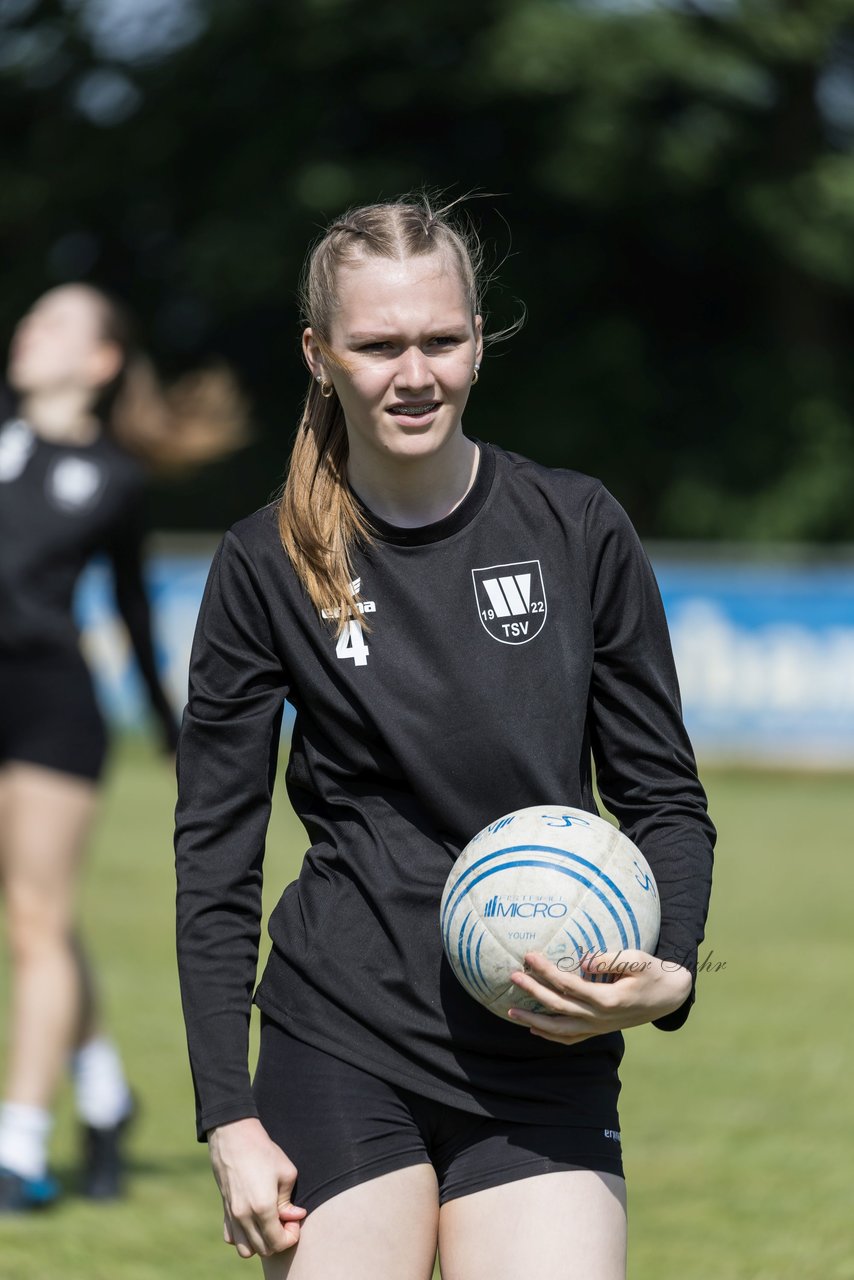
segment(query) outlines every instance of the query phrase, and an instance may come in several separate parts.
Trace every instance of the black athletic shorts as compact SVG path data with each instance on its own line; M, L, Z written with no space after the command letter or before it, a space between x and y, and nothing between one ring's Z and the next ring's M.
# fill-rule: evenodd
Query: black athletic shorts
M440 1205L457 1197L533 1175L582 1167L623 1176L619 1124L616 1114L606 1127L577 1127L509 1121L474 1114L392 1084L300 1040L262 1014L260 1054L252 1087L262 1125L298 1169L292 1202L310 1212L335 1194L386 1173L421 1163L432 1163L438 1179Z
M22 653L0 651L0 763L15 761L36 764L92 781L100 778L107 750L107 731L95 697L90 672L81 654L75 649L56 648Z

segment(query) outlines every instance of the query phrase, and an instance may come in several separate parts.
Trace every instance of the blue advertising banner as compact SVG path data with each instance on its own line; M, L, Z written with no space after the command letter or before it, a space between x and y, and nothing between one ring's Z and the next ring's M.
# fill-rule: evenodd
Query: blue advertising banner
M801 565L676 560L662 547L652 554L669 621L688 727L699 756L705 759L844 767L854 765L854 563ZM83 577L78 595L78 614L83 630L83 647L94 668L100 696L110 718L120 726L135 727L146 721L145 698L122 625L115 614L107 566L94 564ZM149 559L148 572L158 650L167 686L178 708L183 707L193 631L210 560L210 551L187 554L155 554Z
M675 564L656 557L655 566L670 626L687 724L699 754L748 761L838 765L854 764L854 565L826 565Z

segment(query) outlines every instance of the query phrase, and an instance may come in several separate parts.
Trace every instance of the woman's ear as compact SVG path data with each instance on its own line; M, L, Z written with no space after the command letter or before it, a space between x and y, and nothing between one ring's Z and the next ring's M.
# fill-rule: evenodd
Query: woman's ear
M311 328L307 327L303 332L302 341L302 346L304 358L313 377L324 378L323 362L319 347Z
M482 316L478 313L474 318L474 324L476 344L475 348L476 352L476 363L481 364L483 357L483 329Z

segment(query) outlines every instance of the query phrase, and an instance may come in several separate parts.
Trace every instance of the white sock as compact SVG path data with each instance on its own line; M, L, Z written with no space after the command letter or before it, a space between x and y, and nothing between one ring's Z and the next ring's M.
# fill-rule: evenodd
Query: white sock
M5 1102L0 1107L0 1166L10 1170L22 1177L35 1179L44 1177L47 1171L47 1144L52 1124L52 1117L49 1111L39 1107L21 1103Z
M112 1128L128 1115L132 1107L132 1099L117 1049L109 1039L96 1038L87 1042L73 1055L72 1064L76 1103L79 1116L84 1123L95 1128Z

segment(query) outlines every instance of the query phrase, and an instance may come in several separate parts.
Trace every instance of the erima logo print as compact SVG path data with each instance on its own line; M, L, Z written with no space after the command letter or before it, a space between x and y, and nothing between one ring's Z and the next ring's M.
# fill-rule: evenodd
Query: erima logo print
M354 604L356 609L360 614L368 613L372 613L376 611L376 603L373 601L358 601ZM333 609L323 609L320 615L325 619L337 619L340 614L340 608ZM360 592L361 588L361 578L357 578L349 583L351 592L354 596Z
M539 559L525 562L491 566L472 570L473 580L479 616L486 631L500 643L523 644L534 638L543 628L547 614L546 598Z

